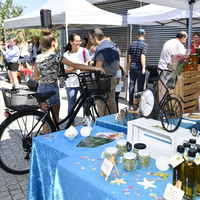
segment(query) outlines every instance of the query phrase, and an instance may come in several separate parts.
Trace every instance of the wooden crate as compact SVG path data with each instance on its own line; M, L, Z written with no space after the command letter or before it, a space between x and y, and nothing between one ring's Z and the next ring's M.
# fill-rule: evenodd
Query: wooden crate
M183 99L184 103L182 103L183 113L187 113L193 111L193 110L198 108L198 99L200 95L200 71L196 70L198 71L187 71L182 73L179 77L178 83L176 84L175 89L170 92L171 93L175 93L180 95Z

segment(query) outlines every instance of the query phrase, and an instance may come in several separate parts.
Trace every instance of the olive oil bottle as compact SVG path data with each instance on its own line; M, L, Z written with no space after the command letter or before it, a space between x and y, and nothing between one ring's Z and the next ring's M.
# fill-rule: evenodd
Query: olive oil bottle
M198 165L197 166L197 196L200 196L200 164ZM197 150L197 154L196 159L200 159L200 147L198 147Z
M196 139L189 139L190 147L191 148L197 149L196 148Z
M185 164L184 153L185 149L183 145L178 145L177 147L177 151L179 154L179 155L183 157L184 161L178 165L174 168L173 169L173 185L175 185L178 180L182 182L183 182L184 174L184 162Z
M185 163L184 168L184 179L183 183L184 187L184 198L189 200L193 200L196 196L197 186L197 178L196 169L197 167L194 161L194 160L196 156L196 150L194 149L189 149L188 154L188 159Z

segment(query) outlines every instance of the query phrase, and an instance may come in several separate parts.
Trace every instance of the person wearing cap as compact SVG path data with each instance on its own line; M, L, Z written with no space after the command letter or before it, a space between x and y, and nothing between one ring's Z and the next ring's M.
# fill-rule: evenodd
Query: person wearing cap
M138 39L130 45L128 52L129 57L130 69L130 75L129 94L129 105L130 107L133 106L133 98L136 80L137 80L137 92L139 92L143 91L144 86L146 69L145 70L146 60L146 56L147 52L148 44L144 42L145 36L146 36L145 31L144 29L139 29L137 33L137 37Z
M10 48L5 51L0 47L0 49L5 57L6 57L7 61L8 71L8 75L10 79L12 86L11 92L14 93L18 93L19 91L19 83L17 77L18 64L19 54L19 47L17 45L19 41L17 38L12 37L10 40L10 44L11 44Z
M188 36L186 32L184 31L180 31L176 36L176 38L166 41L164 45L163 46L160 57L158 65L158 68L163 69L167 69L167 64L170 63L171 63L171 56L174 55L181 54L185 54L186 51L184 45L183 45L186 41Z

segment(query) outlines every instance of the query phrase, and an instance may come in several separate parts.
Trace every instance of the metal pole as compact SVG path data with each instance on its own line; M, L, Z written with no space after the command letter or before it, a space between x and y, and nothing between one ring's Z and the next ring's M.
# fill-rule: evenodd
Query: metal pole
M130 25L130 45L132 42L132 25Z
M4 29L5 40L5 44L7 44L7 40L6 29Z
M193 8L193 2L189 2L190 9L189 18L189 24L188 39L188 53L192 52L191 51L191 41L192 27L192 22Z

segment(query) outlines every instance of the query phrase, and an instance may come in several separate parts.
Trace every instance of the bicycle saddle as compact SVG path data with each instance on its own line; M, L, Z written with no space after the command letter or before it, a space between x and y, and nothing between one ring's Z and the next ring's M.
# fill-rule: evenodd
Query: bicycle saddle
M57 92L53 91L48 91L50 92L41 93L37 93L35 97L37 98L38 102L40 102L44 101L48 99Z

